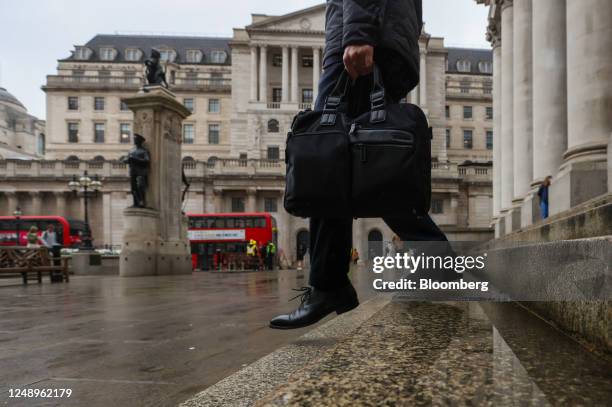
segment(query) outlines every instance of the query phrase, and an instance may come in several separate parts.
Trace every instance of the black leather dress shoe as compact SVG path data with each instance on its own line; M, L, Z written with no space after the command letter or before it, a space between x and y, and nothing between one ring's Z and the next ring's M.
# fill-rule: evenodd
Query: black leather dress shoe
M269 326L276 329L292 329L304 327L314 324L333 312L340 314L347 312L357 307L359 303L356 293L352 285L349 284L339 289L331 291L321 291L311 287L304 287L295 291L302 291L303 293L294 298L301 297L301 304L296 310L289 314L279 315L271 320Z

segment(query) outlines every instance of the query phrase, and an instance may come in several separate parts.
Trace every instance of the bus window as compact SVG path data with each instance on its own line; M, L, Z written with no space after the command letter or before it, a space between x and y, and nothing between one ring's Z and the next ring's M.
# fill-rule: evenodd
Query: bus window
M217 218L216 219L216 228L225 228L225 218L221 217Z
M226 221L226 227L229 228L235 228L235 218L231 217L229 217L225 219Z
M254 218L253 218L250 217L245 219L245 224L247 228L253 228L254 226Z
M255 219L255 226L253 227L261 228L265 228L266 226L266 218L262 217L259 217Z
M9 231L15 231L16 229L16 221L14 220L0 220L0 230Z
M244 228L245 226L245 219L243 218L236 218L236 228Z

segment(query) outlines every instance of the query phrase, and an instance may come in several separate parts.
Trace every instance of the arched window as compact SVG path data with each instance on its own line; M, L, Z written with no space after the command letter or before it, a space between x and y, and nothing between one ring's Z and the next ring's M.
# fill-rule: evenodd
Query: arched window
M213 166L215 165L218 159L219 158L215 156L211 156L207 161L207 165L212 167Z
M478 65L479 70L481 73L492 74L493 69L492 67L492 63L489 61L480 61Z
M195 161L193 157L189 156L187 156L182 159L183 162L193 162Z
M40 135L39 133L38 139L37 150L39 155L44 155L45 153L45 148L46 144L45 140L45 136L42 132Z
M106 160L105 159L104 157L100 155L96 155L93 159L92 161L98 162L102 162Z
M274 119L270 119L267 124L268 133L278 133L279 131L279 124L278 120Z
M471 65L470 61L466 60L461 60L457 61L457 70L460 72L471 72Z
M68 156L65 160L66 161L78 161L80 160L77 156L73 155Z

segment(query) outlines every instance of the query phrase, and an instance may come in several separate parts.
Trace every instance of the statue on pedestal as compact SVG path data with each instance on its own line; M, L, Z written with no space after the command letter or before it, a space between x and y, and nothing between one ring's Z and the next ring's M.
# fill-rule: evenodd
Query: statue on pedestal
M164 71L160 63L161 53L157 50L153 49L151 52L151 57L144 62L146 69L146 79L147 85L161 85L168 89L168 84L166 80L166 76Z
M140 134L134 134L134 142L135 146L129 153L125 161L129 165L129 170L131 191L133 198L133 207L140 208L146 208L146 193L148 186L148 180L150 160L149 151L142 146L145 140Z

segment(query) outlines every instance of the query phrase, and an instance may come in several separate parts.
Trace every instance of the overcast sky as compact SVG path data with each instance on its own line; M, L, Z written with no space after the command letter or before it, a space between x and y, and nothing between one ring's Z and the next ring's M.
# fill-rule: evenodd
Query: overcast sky
M58 59L67 57L75 44L84 44L97 33L133 32L138 31L200 35L214 35L231 36L233 27L242 27L250 23L250 13L259 13L275 15L283 14L321 3L321 0L108 0L101 1L83 0L0 0L0 13L2 21L0 25L0 84L21 100L31 113L40 118L45 118L45 98L40 86L44 84L46 75L55 73ZM483 5L476 5L475 0L423 0L426 29L431 35L444 37L447 45L487 48L488 44L484 38L487 10Z

